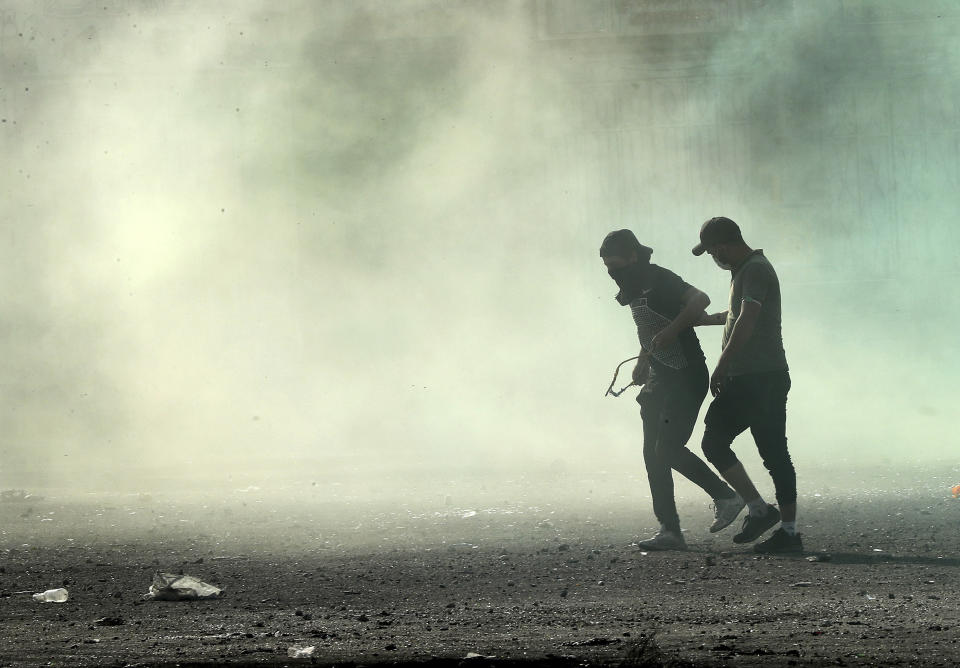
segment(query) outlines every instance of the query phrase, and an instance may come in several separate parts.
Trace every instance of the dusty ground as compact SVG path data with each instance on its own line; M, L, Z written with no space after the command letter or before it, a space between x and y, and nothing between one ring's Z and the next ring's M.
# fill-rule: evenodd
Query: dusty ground
M603 481L561 480L537 490L521 481L467 494L462 483L446 482L403 500L364 494L351 495L324 484L224 491L209 495L96 493L73 498L43 489L44 497L0 501L0 666L187 665L202 663L308 665L312 660L287 658L290 646L315 646L315 664L427 663L617 665L840 666L891 665L956 666L960 661L960 504L948 489L960 481L960 468L939 466L890 473L837 472L835 481L801 493L801 523L808 552L804 557L762 557L730 542L733 528L711 537L707 505L688 487L679 487L690 552L644 553L631 543L654 527L647 498L603 493ZM187 573L226 589L221 600L177 603L141 600L155 570ZM65 604L36 604L28 593L63 585L71 596Z

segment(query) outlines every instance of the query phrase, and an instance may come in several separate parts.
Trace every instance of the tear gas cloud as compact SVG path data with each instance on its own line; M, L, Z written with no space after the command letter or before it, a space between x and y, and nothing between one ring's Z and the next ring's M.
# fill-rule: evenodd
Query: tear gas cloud
M655 250L653 259L711 295L711 311L724 309L728 276L691 252L701 221L722 213L740 222L749 245L763 248L779 270L784 296L784 337L793 380L787 431L799 471L947 457L947 419L957 402L956 322L958 147L957 11L947 2L909 10L901 3L780 3L434 2L35 2L6 4L0 13L3 252L2 487L72 483L87 487L254 480L274 475L310 480L536 476L602 471L642 472L639 410L630 398L602 398L614 366L638 350L629 314L617 305L596 249L606 232L627 226ZM698 330L710 364L718 357L719 329ZM756 463L751 443L737 450Z

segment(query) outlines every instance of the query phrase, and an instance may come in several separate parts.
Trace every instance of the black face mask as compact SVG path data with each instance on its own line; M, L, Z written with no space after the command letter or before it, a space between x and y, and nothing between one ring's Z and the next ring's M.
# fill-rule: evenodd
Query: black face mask
M620 289L620 291L616 298L619 303L623 305L628 304L641 293L643 289L646 275L649 264L637 262L634 262L625 266L613 269L608 269L608 274L617 284Z

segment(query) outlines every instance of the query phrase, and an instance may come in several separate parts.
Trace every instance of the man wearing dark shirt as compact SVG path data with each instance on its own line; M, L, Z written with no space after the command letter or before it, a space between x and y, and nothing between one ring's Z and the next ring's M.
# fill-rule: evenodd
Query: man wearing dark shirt
M714 217L702 224L699 244L692 250L695 255L709 254L720 267L731 272L730 302L727 311L703 317L698 324L723 324L722 353L710 379L711 394L715 397L707 411L702 447L705 456L746 502L749 509L741 530L733 539L737 543L753 542L780 520L782 525L766 540L754 546L755 551L769 553L802 552L802 539L796 528L796 475L787 446L785 431L786 403L790 380L781 334L781 298L778 276L761 250L754 250L746 244L736 223L727 217ZM765 502L731 448L734 439L749 427L763 462L772 477L779 509Z
M606 236L599 251L609 274L621 289L616 298L621 305L630 307L642 349L633 377L636 384L644 386L637 398L643 423L643 453L655 514L661 526L659 533L638 544L645 549L686 549L675 504L672 468L700 487L714 499L715 521L710 530L716 532L730 524L744 507L744 501L697 456L686 447L707 391L708 374L704 356L692 325L703 316L710 299L672 272L649 262L653 250L641 245L630 230L619 230Z

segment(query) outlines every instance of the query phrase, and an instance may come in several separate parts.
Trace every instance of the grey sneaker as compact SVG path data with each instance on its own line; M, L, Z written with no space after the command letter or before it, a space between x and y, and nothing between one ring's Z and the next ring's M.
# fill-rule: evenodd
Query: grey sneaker
M681 533L668 530L661 528L654 536L646 540L636 543L640 548L650 550L687 550L687 546L684 538Z
M737 517L746 505L746 504L739 494L735 494L735 496L727 499L716 499L713 505L715 520L708 530L712 533L715 533L729 526Z

